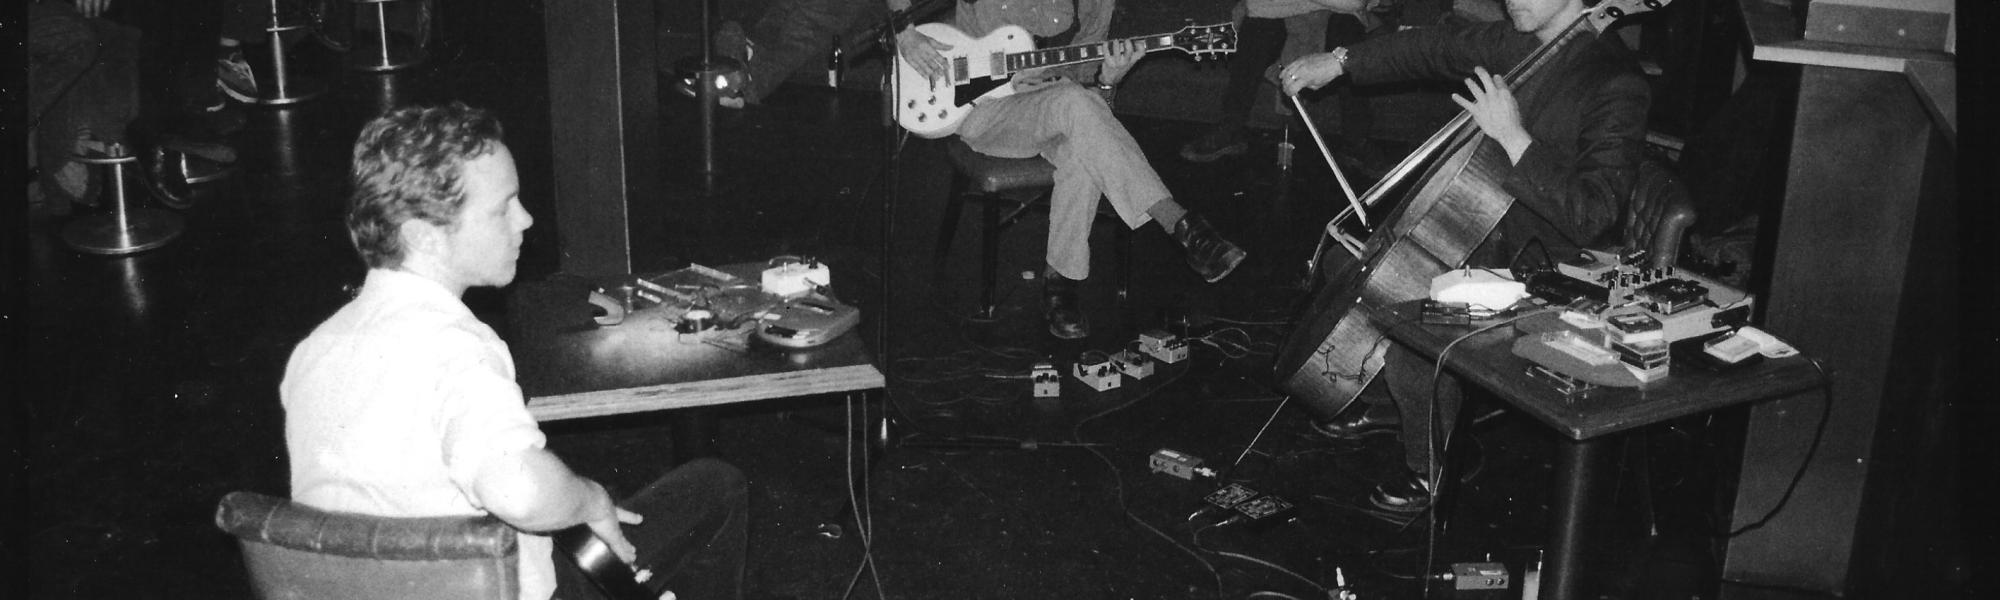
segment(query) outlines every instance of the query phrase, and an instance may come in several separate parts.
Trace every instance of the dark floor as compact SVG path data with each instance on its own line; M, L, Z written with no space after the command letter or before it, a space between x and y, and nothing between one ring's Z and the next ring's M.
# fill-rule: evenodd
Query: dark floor
M1034 286L1011 274L1037 267L1042 225L1031 215L1006 239L998 321L968 320L977 289L971 214L940 278L929 267L948 172L939 142L911 139L899 156L890 265L881 265L882 137L872 93L792 85L758 108L723 115L720 193L704 197L696 187L692 104L665 97L669 222L634 227L657 252L637 259L647 269L808 253L830 262L843 295L888 328L889 399L904 434L1040 441L1036 450L896 449L872 469L874 550L881 590L865 577L853 595L899 598L1247 598L1320 597L1341 575L1368 599L1418 597L1428 547L1437 565L1493 559L1520 573L1545 541L1552 450L1548 432L1532 420L1507 414L1470 428L1457 444L1465 480L1434 541L1422 522L1398 527L1355 509L1375 481L1397 465L1397 443L1383 436L1358 446L1318 440L1305 429L1305 412L1270 388L1270 359L1293 317L1304 261L1336 202L1330 173L1307 153L1294 173L1276 167L1270 133L1246 157L1189 165L1174 153L1202 124L1135 116L1127 121L1179 198L1247 247L1252 259L1225 283L1202 285L1156 227L1138 231L1130 300L1118 307L1106 251L1086 292L1094 336L1058 344L1041 332ZM293 108L247 110L248 128L231 138L243 153L241 174L205 188L182 239L162 249L121 259L75 254L52 238L63 219L45 216L29 223L26 347L21 409L26 426L30 598L249 598L234 544L209 523L216 500L230 490L287 491L277 383L290 348L341 303L363 272L340 226L346 150L361 123L385 105L458 99L499 111L537 224L524 251L522 279L548 278L555 270L548 107L538 1L514 0L446 16L432 63L395 75L340 74L334 94ZM843 441L810 425L842 422L836 397L732 407L721 416L718 451L751 477L753 588L774 597L842 598L862 558L852 522L838 540L817 532L843 499ZM1714 474L1702 436L1666 428L1655 440L1654 496L1621 488L1589 558L1591 587L1612 598L1649 598L1715 584L1709 544L1648 535L1638 508L1707 517L1701 481ZM1128 388L1097 394L1072 385L1059 400L1033 401L1018 376L1037 358L1121 347L1139 330L1172 325L1200 338L1191 361ZM669 466L667 422L646 416L550 426L553 447L581 472L629 492ZM1234 481L1286 497L1299 506L1296 520L1263 529L1192 529L1185 519L1212 486L1148 472L1147 456L1163 447L1203 457ZM693 48L695 10L663 7L670 36ZM473 293L467 301L505 332L504 291ZM1150 77L1179 68L1199 85L1219 86L1222 71L1167 64Z

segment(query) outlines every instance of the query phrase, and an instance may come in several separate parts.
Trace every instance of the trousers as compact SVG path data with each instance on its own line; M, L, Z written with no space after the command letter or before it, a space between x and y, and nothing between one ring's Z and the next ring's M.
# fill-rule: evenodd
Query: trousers
M645 584L654 591L671 590L680 598L731 599L741 597L746 553L747 487L742 473L734 467L716 459L697 459L674 469L618 505L644 516L642 524L626 526L627 538L637 547L637 568L649 569L655 576ZM596 600L605 598L573 562L556 549L557 587L554 597L566 600Z
M1067 279L1082 280L1090 275L1090 257L1088 238L1100 196L1108 201L1125 226L1135 229L1152 220L1146 211L1172 195L1149 163L1140 147L1099 95L1065 78L1030 92L990 100L978 105L961 123L958 134L969 147L984 154L1008 158L1043 157L1055 166L1046 254L1047 265Z

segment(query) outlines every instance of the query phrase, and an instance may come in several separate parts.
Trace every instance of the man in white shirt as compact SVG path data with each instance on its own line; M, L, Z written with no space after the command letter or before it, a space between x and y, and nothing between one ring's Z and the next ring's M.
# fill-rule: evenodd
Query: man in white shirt
M549 533L579 525L592 529L621 558L657 575L650 585L690 598L740 597L744 553L745 487L741 473L718 460L695 461L674 470L620 506L601 485L573 472L545 447L545 436L527 412L507 346L459 298L472 286L504 286L513 280L523 232L534 222L519 202L519 180L499 122L486 112L455 103L447 106L399 108L367 124L355 144L351 174L354 188L347 219L350 237L370 270L360 293L295 348L281 385L294 500L317 508L383 516L493 515L520 530L521 599L596 598L599 593L570 565L559 578Z

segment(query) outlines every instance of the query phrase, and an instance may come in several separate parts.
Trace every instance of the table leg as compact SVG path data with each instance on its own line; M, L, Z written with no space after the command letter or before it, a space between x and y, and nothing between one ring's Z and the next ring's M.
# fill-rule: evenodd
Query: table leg
M1599 474L1601 447L1605 442L1600 439L1573 441L1564 439L1559 441L1556 469L1557 491L1553 504L1552 534L1547 550L1549 560L1543 576L1542 598L1552 600L1569 600L1582 598L1582 553L1594 487Z

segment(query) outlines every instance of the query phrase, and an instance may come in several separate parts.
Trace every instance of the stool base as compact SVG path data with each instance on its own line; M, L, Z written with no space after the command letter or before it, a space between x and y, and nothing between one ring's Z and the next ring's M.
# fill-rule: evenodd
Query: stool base
M267 106L282 106L311 100L326 93L330 88L326 83L314 78L292 75L287 78L283 91L278 89L274 80L259 80L259 96L253 100L252 104Z
M127 209L122 226L116 213L79 217L64 227L61 236L66 245L79 252L103 255L122 255L153 249L164 245L179 237L185 231L181 215L155 209Z

